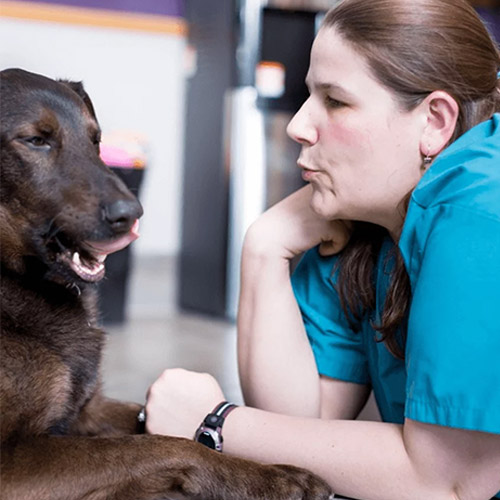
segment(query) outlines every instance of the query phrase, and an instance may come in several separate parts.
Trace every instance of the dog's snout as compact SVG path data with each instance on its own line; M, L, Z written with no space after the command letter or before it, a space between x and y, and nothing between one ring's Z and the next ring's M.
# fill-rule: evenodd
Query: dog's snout
M104 215L106 222L108 222L113 229L118 231L123 230L127 230L132 226L136 219L142 215L143 211L142 207L137 200L125 200L121 199L109 204L104 207Z

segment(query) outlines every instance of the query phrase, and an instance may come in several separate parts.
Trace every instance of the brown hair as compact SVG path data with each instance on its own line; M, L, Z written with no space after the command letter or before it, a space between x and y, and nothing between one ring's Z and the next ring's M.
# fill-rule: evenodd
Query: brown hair
M459 107L459 115L451 143L476 124L489 118L500 109L500 86L497 73L500 68L500 53L487 30L472 7L464 0L345 0L327 13L322 28L333 28L365 58L375 78L393 94L403 108L408 111L420 104L427 95L436 90L446 91L455 99ZM348 245L340 256L338 286L341 303L354 329L358 329L360 320L375 308L375 269L382 240L388 235L384 229L367 223L355 223L355 229ZM401 255L396 247L395 264L380 321L375 327L391 352L398 357L403 358L403 339L398 337L399 327L403 325L411 301L411 287Z

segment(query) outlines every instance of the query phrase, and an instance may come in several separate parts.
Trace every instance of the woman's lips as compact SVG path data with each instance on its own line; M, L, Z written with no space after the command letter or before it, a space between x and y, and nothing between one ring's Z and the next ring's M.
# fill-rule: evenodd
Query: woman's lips
M299 160L297 163L300 168L301 168L302 172L302 177L304 181L309 182L314 176L317 172L318 171L309 168L303 163Z

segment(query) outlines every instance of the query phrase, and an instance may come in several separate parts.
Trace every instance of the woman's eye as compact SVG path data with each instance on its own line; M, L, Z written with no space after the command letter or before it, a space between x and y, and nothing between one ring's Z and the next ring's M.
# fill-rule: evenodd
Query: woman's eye
M324 101L325 99L325 105L330 108L337 108L345 106L345 104L335 99L330 97L331 96L326 95Z

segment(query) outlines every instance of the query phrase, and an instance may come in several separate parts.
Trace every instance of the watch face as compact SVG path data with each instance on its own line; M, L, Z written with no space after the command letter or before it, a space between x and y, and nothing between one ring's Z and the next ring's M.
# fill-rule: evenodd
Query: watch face
M211 434L206 431L203 431L198 435L197 440L200 443L212 449L216 448L214 439L211 435Z

